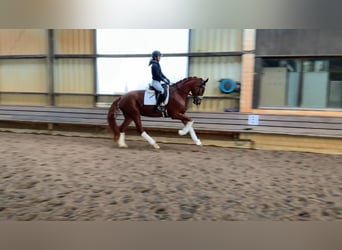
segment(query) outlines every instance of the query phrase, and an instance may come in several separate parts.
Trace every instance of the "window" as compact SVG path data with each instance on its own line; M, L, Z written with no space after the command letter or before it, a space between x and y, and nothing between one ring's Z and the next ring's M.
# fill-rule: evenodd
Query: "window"
M130 90L145 89L151 81L151 70L149 66L150 54L155 50L159 50L163 54L174 53L187 53L189 42L189 31L185 29L132 29L124 30L118 29L114 30L104 29L98 29L96 34L97 52L97 94L123 94ZM163 56L160 62L164 74L169 78L171 82L176 82L186 77L188 73L188 57L184 56Z
M342 109L342 43L340 42L342 38L342 30L332 29L262 29L256 31L256 73L255 82L256 86L253 101L254 107L279 107L292 108L315 109Z
M315 109L338 108L342 108L342 58L318 58L313 58L264 58L260 61L262 62L260 80L259 108L274 107L309 108Z

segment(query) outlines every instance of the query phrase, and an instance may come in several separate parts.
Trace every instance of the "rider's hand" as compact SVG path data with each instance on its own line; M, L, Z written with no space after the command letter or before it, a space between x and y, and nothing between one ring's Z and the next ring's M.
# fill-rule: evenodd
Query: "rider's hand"
M168 85L170 85L170 80L167 78L166 77L163 81Z

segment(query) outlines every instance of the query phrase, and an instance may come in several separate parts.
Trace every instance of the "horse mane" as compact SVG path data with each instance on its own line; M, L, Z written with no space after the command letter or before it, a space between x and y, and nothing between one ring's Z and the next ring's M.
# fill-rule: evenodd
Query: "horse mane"
M186 78L185 78L181 80L180 80L177 82L171 85L172 87L172 85L176 85L182 82L184 82L198 77L194 76L191 76Z

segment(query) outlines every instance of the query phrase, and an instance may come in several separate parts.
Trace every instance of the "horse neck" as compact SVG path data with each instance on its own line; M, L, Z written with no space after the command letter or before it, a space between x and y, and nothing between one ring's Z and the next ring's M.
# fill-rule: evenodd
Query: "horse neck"
M191 91L193 86L192 85L192 81L195 79L192 77L190 77L186 79L179 83L178 84L177 88L181 90L183 92L187 94Z

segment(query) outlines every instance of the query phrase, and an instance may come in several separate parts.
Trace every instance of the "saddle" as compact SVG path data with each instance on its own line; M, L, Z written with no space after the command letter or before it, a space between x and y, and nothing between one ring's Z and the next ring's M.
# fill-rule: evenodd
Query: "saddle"
M144 105L156 105L159 91L158 91L151 85L150 84L146 90L145 89L144 100ZM164 93L161 97L162 99L161 106L166 106L168 102L169 98L169 90L168 86L163 84L164 92Z

